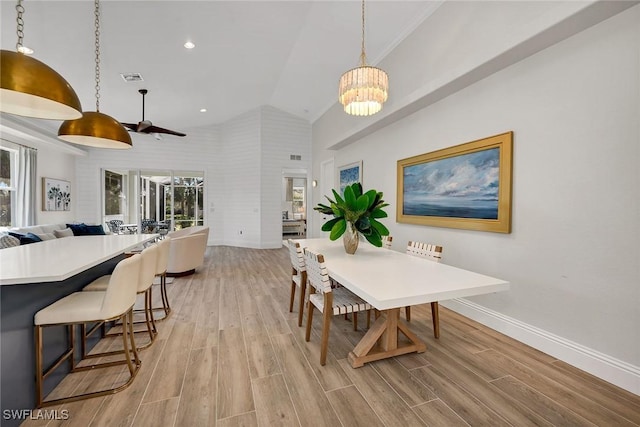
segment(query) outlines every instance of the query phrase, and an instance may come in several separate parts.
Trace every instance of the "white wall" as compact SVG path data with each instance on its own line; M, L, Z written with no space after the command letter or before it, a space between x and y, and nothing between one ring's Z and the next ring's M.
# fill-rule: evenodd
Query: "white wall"
M167 137L160 141L146 135L134 135L133 148L125 151L89 149L89 156L76 158L78 220L90 222L100 221L102 209L100 205L100 172L102 168L123 169L159 169L205 171L205 225L210 226L209 244L259 248L281 247L281 181L283 168L302 167L310 168L311 138L311 127L308 122L272 107L260 107L235 118L223 124L188 131L185 138ZM304 161L291 161L288 154L301 154Z
M277 248L282 246L282 197L281 193L283 176L283 169L306 169L310 174L311 170L311 125L304 120L272 107L265 107L261 108L262 122L261 136L262 146L261 161L262 165L261 184L261 234L262 248ZM302 160L290 160L290 154L300 155Z
M334 156L336 165L363 159L364 187L384 191L390 217L386 222L394 238L394 250L401 250L408 239L433 242L444 245L443 262L511 281L511 290L449 305L491 325L640 395L640 245L640 172L640 126L640 6L636 6L540 52L335 152L324 149L335 140L329 122L323 119L314 124L314 174L319 174L319 162ZM397 160L511 130L514 134L512 234L499 234L394 223ZM413 56L397 56L395 66L412 67L411 59L418 56L416 50ZM425 47L435 41L424 38ZM321 195L314 193L314 204Z
M204 171L206 184L204 205L205 209L205 223L211 227L209 239L210 244L222 241L223 219L221 207L222 206L223 178L220 136L216 127L189 130L187 138L167 137L159 141L148 135L132 134L133 148L125 150L88 149L89 153L86 157L77 157L75 164L76 181L75 186L77 205L77 220L95 223L101 221L101 168L133 170L139 169Z

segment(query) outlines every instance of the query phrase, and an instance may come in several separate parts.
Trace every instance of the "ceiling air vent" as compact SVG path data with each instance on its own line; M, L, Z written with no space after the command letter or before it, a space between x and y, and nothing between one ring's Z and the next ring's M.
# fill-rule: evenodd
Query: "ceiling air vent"
M143 81L143 76L139 73L120 73L121 76L125 82L138 82Z
M290 156L290 160L296 160L300 161L302 159L301 155L291 154Z

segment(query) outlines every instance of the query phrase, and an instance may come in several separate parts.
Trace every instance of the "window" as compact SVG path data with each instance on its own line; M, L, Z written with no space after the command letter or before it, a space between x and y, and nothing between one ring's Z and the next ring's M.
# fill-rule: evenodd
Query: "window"
M13 219L15 218L16 200L17 159L17 151L5 148L0 146L0 226L9 227L13 225Z
M105 209L104 211L105 215L120 215L124 213L123 204L123 187L124 179L123 175L109 170L105 170L104 179L105 177Z

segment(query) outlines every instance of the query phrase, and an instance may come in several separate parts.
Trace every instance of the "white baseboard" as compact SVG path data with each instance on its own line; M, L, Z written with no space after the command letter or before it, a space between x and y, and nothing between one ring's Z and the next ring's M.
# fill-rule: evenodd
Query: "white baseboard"
M441 305L539 350L637 395L640 395L640 367L633 365L548 332L464 299L455 299L440 302Z

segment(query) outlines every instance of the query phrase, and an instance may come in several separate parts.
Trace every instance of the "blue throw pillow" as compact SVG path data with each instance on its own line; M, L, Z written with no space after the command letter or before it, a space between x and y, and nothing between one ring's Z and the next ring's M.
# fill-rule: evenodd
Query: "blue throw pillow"
M25 235L24 233L20 233L11 231L8 231L8 234L19 239Z
M86 236L87 235L105 235L105 232L102 226L103 225L85 225Z
M20 239L20 244L23 245L34 243L43 241L38 236L32 233L28 233L26 234L21 236Z
M87 235L86 226L86 224L82 223L78 224L66 224L67 227L71 229L74 235L74 236L78 236Z

